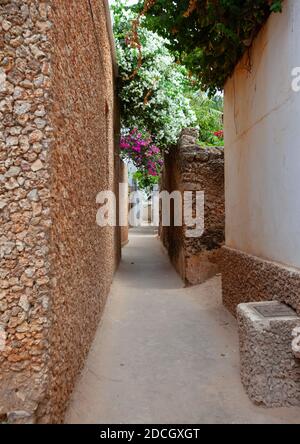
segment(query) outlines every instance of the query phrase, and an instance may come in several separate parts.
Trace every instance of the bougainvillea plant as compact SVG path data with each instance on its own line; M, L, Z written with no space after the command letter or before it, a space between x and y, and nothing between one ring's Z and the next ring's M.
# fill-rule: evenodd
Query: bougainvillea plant
M119 90L121 121L122 129L126 131L135 127L145 130L152 134L153 142L163 150L175 143L182 128L197 125L196 117L186 93L190 80L188 73L185 67L176 63L175 57L167 48L167 41L156 33L141 26L136 31L136 37L132 36L132 27L137 16L125 0L115 0L112 6L114 21L114 33L119 71Z
M153 140L150 134L137 128L135 128L127 134L121 137L120 144L121 158L132 162L138 171L134 178L138 181L142 188L151 188L158 180L161 170L163 164L163 160L161 151L153 142Z

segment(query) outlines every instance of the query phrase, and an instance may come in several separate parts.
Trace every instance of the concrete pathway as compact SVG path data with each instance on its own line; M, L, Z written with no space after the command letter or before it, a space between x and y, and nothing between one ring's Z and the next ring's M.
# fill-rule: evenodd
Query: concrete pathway
M240 383L239 372L237 332L235 319L222 307L220 277L214 278L198 287L185 288L161 248L160 243L150 231L134 230L131 235L129 244L123 249L123 259L114 281L101 324L97 333L84 370L72 397L66 417L66 423L174 423L300 423L300 409L268 409L254 406L247 398Z

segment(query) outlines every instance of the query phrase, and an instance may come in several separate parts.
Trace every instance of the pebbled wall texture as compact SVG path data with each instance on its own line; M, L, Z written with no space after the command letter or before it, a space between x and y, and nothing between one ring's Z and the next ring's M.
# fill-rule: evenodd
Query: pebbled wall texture
M219 271L218 260L219 251L224 242L225 221L224 196L224 153L221 147L201 147L197 144L198 132L194 129L184 129L180 135L177 147L173 147L165 157L165 164L161 184L161 190L173 191L178 190L182 193L186 191L204 191L204 233L198 237L185 237L186 227L173 226L169 227L160 226L160 236L163 244L167 250L171 260L180 275L187 285L192 285L200 283L213 276Z
M269 407L300 406L300 360L294 357L291 345L293 329L300 327L300 318L293 314L288 314L276 316L275 312L282 307L278 302L261 302L255 303L240 304L237 309L237 314L239 334L241 374L241 379L245 389L253 403ZM272 309L274 314L266 316L260 314L257 309Z
M300 274L298 270L270 261L259 258L228 247L223 246L220 258L220 264L222 276L223 303L235 317L238 304L257 301L266 301L277 300L285 303L293 307L300 315Z
M120 234L118 229L97 227L96 222L96 196L99 191L109 189L117 192L119 162L117 150L118 116L114 91L114 68L106 1L88 0L47 0L1 0L0 5L0 116L1 131L0 172L0 340L0 421L17 422L62 422L66 406L77 376L82 367L101 315L120 253Z

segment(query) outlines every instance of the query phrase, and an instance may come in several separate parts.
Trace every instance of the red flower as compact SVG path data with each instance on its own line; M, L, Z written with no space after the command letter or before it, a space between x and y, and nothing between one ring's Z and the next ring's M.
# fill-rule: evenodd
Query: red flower
M213 134L220 139L223 139L224 137L224 131L222 130L220 130L213 133Z

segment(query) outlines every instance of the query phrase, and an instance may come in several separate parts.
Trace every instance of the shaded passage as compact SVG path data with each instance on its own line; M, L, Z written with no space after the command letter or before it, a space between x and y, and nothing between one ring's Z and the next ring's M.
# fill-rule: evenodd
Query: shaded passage
M182 282L172 267L152 229L131 230L130 241L123 251L123 259L114 281L104 314L82 375L77 384L66 417L66 423L261 423L299 423L300 408L268 409L254 406L248 399L240 383L237 329L235 320L221 304L221 277L216 277L199 286L184 289Z

